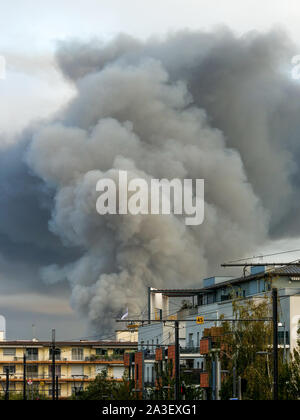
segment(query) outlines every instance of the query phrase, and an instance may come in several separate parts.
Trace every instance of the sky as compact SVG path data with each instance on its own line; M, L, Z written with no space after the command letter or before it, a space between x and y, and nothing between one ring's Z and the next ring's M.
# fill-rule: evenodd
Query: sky
M184 29L211 30L220 25L226 25L239 35L255 30L263 32L279 26L285 29L300 49L300 5L298 0L215 0L83 0L50 0L11 0L1 4L0 15L1 36L0 41L0 55L4 57L6 64L6 79L0 81L0 137L3 144L14 142L17 134L33 120L49 117L74 96L74 88L62 76L58 70L54 60L54 54L58 41L73 38L84 40L99 38L105 42L120 33L126 33L142 39L153 37L161 37L170 32ZM64 289L51 290L50 286L42 285L38 291L27 281L27 286L23 288L18 284L8 283L3 275L0 265L0 312L7 317L7 338L30 338L34 334L43 339L51 336L51 328L57 328L57 338L75 338L84 337L87 333L84 321L71 309L68 294ZM261 249L257 250L257 254L300 248L300 240L296 239L268 243ZM291 260L298 257L300 253L291 253ZM16 267L22 277L23 267ZM29 279L31 274L26 272Z

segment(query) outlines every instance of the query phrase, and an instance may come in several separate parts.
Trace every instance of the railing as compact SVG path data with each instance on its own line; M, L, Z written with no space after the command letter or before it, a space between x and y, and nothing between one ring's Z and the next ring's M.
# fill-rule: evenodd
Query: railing
M145 383L144 381L144 386L145 388L149 387L147 388L152 387L150 388L154 387L155 387L155 382L153 381L146 381Z
M290 344L289 335L289 331L285 331L285 338L284 335L284 331L279 331L278 334L278 344L281 345L288 345Z
M95 355L97 356L93 356L85 358L85 361L119 361L123 361L124 359L124 355L110 355L112 356L104 355Z
M39 361L39 357L35 355L27 355L26 357L27 361Z
M69 358L57 357L55 358L56 362L87 362L108 361L106 362L115 361L123 361L125 355L93 355L93 356L81 358ZM10 356L0 356L0 364L5 364L10 365L23 363L23 357ZM27 362L30 364L34 364L34 362L42 362L46 364L51 364L53 359L45 358L27 358Z
M155 360L155 353L146 353L145 351L144 358L144 359L149 360Z
M199 353L200 356L200 347L188 346L186 347L180 347L180 353L183 354L195 354Z

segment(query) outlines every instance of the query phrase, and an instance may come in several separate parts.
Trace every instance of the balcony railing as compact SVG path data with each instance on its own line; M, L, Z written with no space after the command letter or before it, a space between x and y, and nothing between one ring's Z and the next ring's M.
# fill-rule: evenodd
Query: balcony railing
M145 382L144 383L144 387L147 388L147 387L150 388L155 387L155 382L153 381L147 381Z
M156 356L155 353L145 353L144 355L144 359L149 360L155 360Z
M90 362L105 361L109 362L114 361L124 361L124 355L120 354L114 355L93 355L89 357L77 358L66 358L59 356L55 357L56 362ZM16 363L18 364L23 363L23 357L9 356L0 356L0 364L12 364ZM26 358L28 363L34 364L31 362L41 362L45 364L51 364L53 359L49 359L47 355L44 359L43 357L30 356Z
M186 347L180 347L180 354L196 354L198 353L200 357L200 347L192 346L188 346Z
M124 355L109 355L111 356L105 355L94 355L90 357L87 357L83 360L86 361L123 361L124 359Z

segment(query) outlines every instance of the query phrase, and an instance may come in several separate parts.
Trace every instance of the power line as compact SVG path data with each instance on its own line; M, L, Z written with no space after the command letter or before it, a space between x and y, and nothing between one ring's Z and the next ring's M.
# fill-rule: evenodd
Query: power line
M272 256L281 255L294 252L300 252L300 249L296 249L294 250L284 251L276 253L260 255L258 256L254 256L246 258L239 259L237 260L230 261L227 263L235 263L252 259L263 258Z

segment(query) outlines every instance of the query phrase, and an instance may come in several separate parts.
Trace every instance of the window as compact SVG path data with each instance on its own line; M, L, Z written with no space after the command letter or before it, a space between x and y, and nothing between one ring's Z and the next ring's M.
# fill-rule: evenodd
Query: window
M55 368L55 376L59 376L57 377L61 378L61 367L60 365L56 365ZM48 373L50 378L52 378L52 366L48 366Z
M9 385L9 390L10 392L14 392L16 389L16 383L15 382L11 382L10 380Z
M280 345L289 344L289 331L285 331L285 335L284 336L284 331L278 331L278 342Z
M202 306L204 303L203 295L198 295L197 299L198 301L198 306Z
M27 370L27 374L28 378L38 378L38 365L27 365L26 370Z
M97 348L96 351L96 355L99 356L106 356L107 354L107 349Z
M79 360L77 361L83 360L83 348L73 348L72 351L72 360Z
M76 377L83 377L84 375L84 369L82 365L73 365L71 368L71 376Z
M16 348L4 348L3 351L3 355L6 356L11 356L15 357L16 355Z
M197 332L197 347L199 347L200 343L200 334L201 333Z
M72 394L74 395L78 395L79 393L83 391L83 385L79 384L75 384L77 385L73 385L72 388Z
M27 360L36 361L38 360L38 348L27 348L26 351Z
M189 369L193 369L194 365L194 360L192 359L188 359L186 362L186 367Z
M14 375L16 371L16 366L14 365L9 365L7 366L3 366L3 374L7 374L6 373L7 368L9 370L9 374L12 375Z
M193 333L190 333L189 336L189 347L194 347L193 337Z
M56 390L56 386L55 388L55 392L59 393L58 394L58 397L62 396L61 395L61 386L59 383L58 388L57 392ZM48 392L49 397L52 397L52 383L49 387Z
M61 360L61 349L56 348L55 351L55 360ZM49 360L52 360L52 348L50 348L49 351Z
M114 349L114 355L124 355L125 350L123 349Z
M121 366L114 366L113 369L113 378L116 379L122 379L124 375L125 371L125 368Z
M105 371L107 371L107 365L103 365L103 364L101 365L95 365L95 374L96 376L101 374Z

